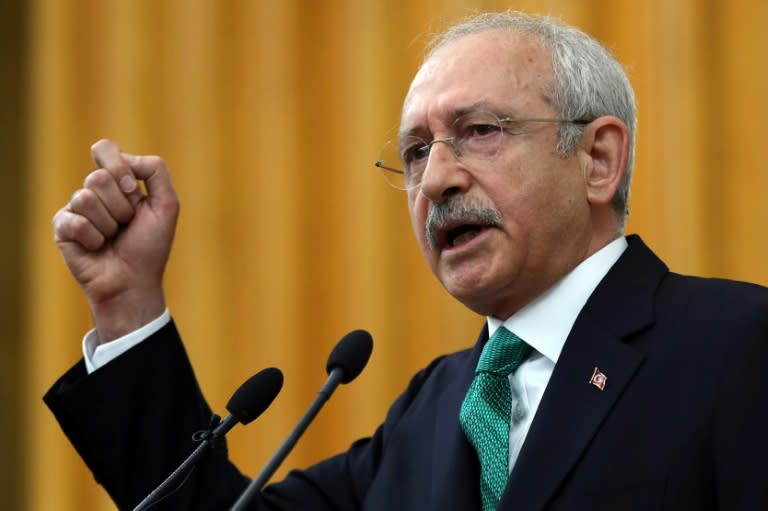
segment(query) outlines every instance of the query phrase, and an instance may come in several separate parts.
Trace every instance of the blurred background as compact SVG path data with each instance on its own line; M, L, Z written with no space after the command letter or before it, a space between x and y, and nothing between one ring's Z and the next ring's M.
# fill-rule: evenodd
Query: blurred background
M428 271L410 231L404 194L388 187L372 165L389 130L397 124L401 101L431 33L474 11L514 8L561 17L599 39L625 64L637 94L640 116L637 158L628 233L637 232L678 272L743 279L768 284L768 201L761 195L768 187L766 135L768 76L768 3L764 0L539 0L535 1L407 0L5 0L2 6L0 164L0 332L0 490L4 509L110 510L115 507L89 474L40 399L50 384L81 356L81 337L90 327L90 316L53 243L50 220L92 168L89 146L101 137L113 138L128 152L163 155L169 166L183 207L166 278L168 302L212 408L220 413L234 388L266 365L281 367L287 379L282 393L261 420L229 434L232 457L246 474L256 474L307 406L325 378L325 358L338 339L353 328L368 328L376 342L371 364L355 383L339 390L284 466L302 467L347 447L355 438L371 434L412 374L438 355L472 345L484 320L452 301Z

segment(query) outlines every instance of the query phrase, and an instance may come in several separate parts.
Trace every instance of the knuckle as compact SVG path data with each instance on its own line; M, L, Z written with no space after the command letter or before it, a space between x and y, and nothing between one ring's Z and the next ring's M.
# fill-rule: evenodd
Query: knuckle
M84 218L70 212L63 212L54 218L54 230L57 240L76 240L87 228L86 223Z
M53 220L54 226L54 240L58 243L63 243L74 242L89 250L97 250L102 246L106 239L105 235L101 232L86 218L73 212L62 209L55 215Z
M91 250L99 249L105 239L104 235L89 221L85 218L80 216L74 216L69 223L70 231L69 238L76 241L85 247Z
M171 215L178 216L181 206L180 201L176 195L171 197L167 197L160 201L159 203L167 215Z
M67 214L69 214L66 208L61 208L54 214L51 220L51 224L54 232L58 233L61 229L61 227Z
M84 180L84 188L103 188L109 185L109 182L113 180L113 177L104 169L98 169L89 173Z
M92 227L89 221L85 217L78 215L72 215L67 221L62 224L70 238L77 239L81 239L88 234Z
M84 188L75 192L70 199L70 209L75 212L81 213L92 208L96 205L97 201L95 193L88 188Z

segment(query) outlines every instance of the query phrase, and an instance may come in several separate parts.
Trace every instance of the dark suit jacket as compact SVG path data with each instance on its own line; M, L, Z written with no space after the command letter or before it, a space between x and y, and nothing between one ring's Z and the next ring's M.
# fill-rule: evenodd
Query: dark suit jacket
M498 509L513 511L768 510L768 336L768 292L759 285L674 275L638 238L630 236L630 246L593 293L575 323L562 351ZM456 419L488 332L482 332L475 348L439 358L415 376L372 437L355 442L347 452L289 476L260 495L254 509L446 511L480 510L478 462ZM211 414L201 395L173 324L86 378L82 361L54 384L45 399L81 456L121 509L131 509L193 449L188 433L206 427ZM208 456L184 487L157 509L228 509L247 482L228 461L222 449ZM608 377L603 391L588 382L596 366Z

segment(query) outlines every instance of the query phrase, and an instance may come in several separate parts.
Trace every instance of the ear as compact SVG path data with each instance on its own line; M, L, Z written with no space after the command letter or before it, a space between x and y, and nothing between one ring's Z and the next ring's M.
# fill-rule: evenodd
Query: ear
M595 120L586 127L581 146L584 158L583 162L585 183L587 187L587 197L590 204L595 205L610 204L619 186L624 175L629 153L629 132L625 124L615 116L602 116Z

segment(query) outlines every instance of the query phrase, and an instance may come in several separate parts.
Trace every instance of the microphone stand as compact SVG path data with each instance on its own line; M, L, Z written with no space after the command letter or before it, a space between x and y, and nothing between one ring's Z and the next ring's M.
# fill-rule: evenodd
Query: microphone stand
M331 396L343 379L344 375L344 370L336 366L330 373L324 385L319 391L317 396L290 434L283 442L256 478L251 482L229 511L244 511L247 504L256 492L260 491L287 456L315 417Z
M157 487L151 492L135 507L133 511L145 511L157 503L169 496L184 484L194 468L194 464L201 458L209 448L215 448L220 437L220 432L224 427L229 426L225 431L231 427L226 419L222 424L220 416L213 414L210 425L208 430L196 432L192 437L195 441L201 442L188 457ZM174 483L189 469L189 474L171 491L171 485Z

